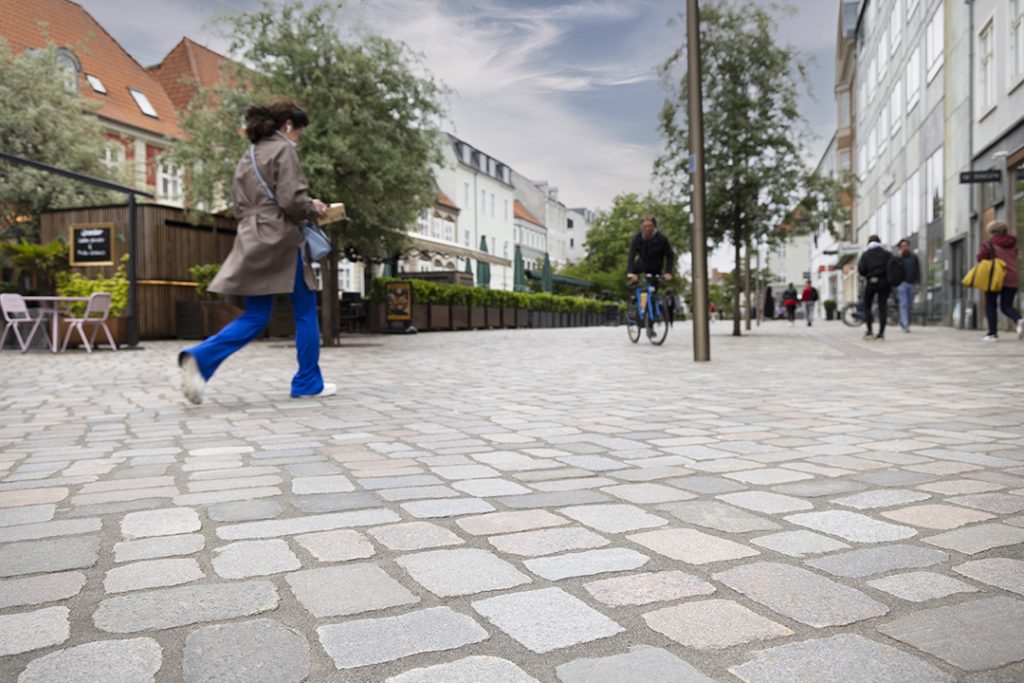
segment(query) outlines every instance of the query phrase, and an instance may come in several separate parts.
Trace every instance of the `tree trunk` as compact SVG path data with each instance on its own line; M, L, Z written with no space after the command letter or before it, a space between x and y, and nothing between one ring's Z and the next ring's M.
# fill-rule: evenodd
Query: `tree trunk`
M734 236L735 258L735 265L733 273L733 284L734 288L733 297L733 336L742 336L741 329L740 296L740 275L742 271L742 257L741 250L743 238L743 234L742 227L737 224Z
M753 314L752 303L751 276L751 258L750 249L751 247L749 237L745 244L745 256L746 260L745 269L744 286L746 306L746 322L745 327L747 331L751 331Z
M760 327L763 319L765 303L764 292L764 279L760 261L760 251L759 244L755 253L756 273L756 286L757 290L756 305L756 316L757 326Z
M327 347L336 346L339 329L338 241L335 233L332 230L329 234L332 248L331 252L321 265L321 272L323 280L323 290L321 294L321 326L322 346Z

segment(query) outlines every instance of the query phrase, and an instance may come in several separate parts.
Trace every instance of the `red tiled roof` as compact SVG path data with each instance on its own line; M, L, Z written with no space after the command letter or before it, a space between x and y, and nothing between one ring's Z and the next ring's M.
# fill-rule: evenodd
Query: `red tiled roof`
M515 217L529 222L546 229L546 226L529 212L524 207L519 200L514 200L514 215Z
M82 6L68 0L0 0L0 34L8 43L14 53L19 54L28 49L45 48L49 42L70 49L82 64L80 89L85 99L99 103L98 114L103 118L169 137L180 137L180 132L174 106L158 81L126 52ZM144 115L127 89L130 87L144 93L157 113L158 119ZM98 77L107 89L107 95L96 93L85 79L86 73Z
M149 72L158 80L178 111L184 110L195 95L197 84L202 87L212 87L225 79L229 83L234 81L233 74L225 72L224 66L232 60L185 37L168 53L160 64L149 68Z
M456 211L456 212L460 211L459 207L442 191L438 190L438 195L436 201L437 204L450 208Z

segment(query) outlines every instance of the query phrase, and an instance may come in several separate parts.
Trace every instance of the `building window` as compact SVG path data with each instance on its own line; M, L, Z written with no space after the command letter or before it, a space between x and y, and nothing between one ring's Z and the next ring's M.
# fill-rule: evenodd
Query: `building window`
M905 235L905 228L902 216L902 188L898 186L889 200L890 239L889 243L894 244Z
M455 242L455 225L453 221L449 220L444 220L444 239L449 242Z
M888 105L883 105L879 112L877 125L878 129L878 152L879 156L883 155L886 149L889 135Z
M173 201L177 201L181 200L183 183L182 176L183 176L181 167L167 162L160 162L158 166L158 171L157 184L161 198Z
M888 31L886 30L881 34L877 48L878 74L878 82L884 81L888 63L889 48L888 41Z
M876 161L877 151L877 130L873 128L868 134L867 153L867 162L869 170L873 169Z
M91 87L96 93L106 95L108 92L105 86L97 76L91 74L87 74L86 79Z
M484 213L486 210L486 194L487 194L485 190L481 189L480 192L480 197L478 209L479 213Z
M574 239L572 238L570 238L570 248L574 248Z
M921 79L920 47L916 47L907 63L905 79L906 87L906 109L908 116L920 99Z
M504 220L507 222L509 219L509 202L506 198L504 201Z
M865 178L867 170L866 165L866 151L863 145L858 149L857 162L857 172L858 178L862 180Z
M1024 0L1010 0L1010 24L1011 62L1010 67L1013 85L1024 76Z
M930 224L934 220L943 215L942 207L944 192L943 165L943 150L941 147L929 157L926 163L926 191L925 212L926 222Z
M940 6L930 20L927 28L926 41L927 82L931 82L942 66L944 54L944 7Z
M470 186L468 182L464 182L464 204L462 208L468 208L470 201Z
M139 91L129 87L128 90L132 96L140 110L147 116L154 118L158 118L157 112L145 94Z
M418 221L418 229L419 233L425 236L429 235L429 215L428 211L423 211L420 215Z
M464 231L464 245L468 247L469 245L470 247L470 234L468 230Z
M920 4L920 0L907 0L907 21L909 21Z
M492 191L490 194L490 213L491 217L496 217L496 200L495 195Z
M895 0L891 11L890 18L889 34L890 42L890 50L892 55L896 54L902 38L902 29L904 18L902 6L902 0Z
M851 153L849 149L844 149L839 151L839 170L841 175L851 171Z
M921 215L920 172L918 169L909 179L906 184L906 194L907 216L905 231L905 235L911 235L916 233L920 230L921 224Z
M994 29L993 22L989 21L987 25L980 31L979 36L978 92L978 114L979 118L983 117L987 112L996 106L996 86L994 52Z
M104 146L103 151L102 163L108 168L113 170L119 168L124 161L125 157L125 149L121 143L113 140L108 140Z
M850 123L850 90L842 90L837 94L838 118L838 125L840 129L849 127Z
M875 89L878 79L877 63L875 59L872 59L868 67L867 98L866 107L869 107L871 102L873 101Z
M858 87L856 107L858 121L863 121L863 114L866 104L866 84L862 81Z
M71 51L66 48L58 48L55 58L57 67L61 74L63 81L63 87L66 92L73 94L80 92L80 85L79 74L81 70L81 65L77 57Z
M903 103L904 101L902 89L902 78L895 82L890 98L889 108L890 120L890 133L893 138L900 129L902 125L903 111Z

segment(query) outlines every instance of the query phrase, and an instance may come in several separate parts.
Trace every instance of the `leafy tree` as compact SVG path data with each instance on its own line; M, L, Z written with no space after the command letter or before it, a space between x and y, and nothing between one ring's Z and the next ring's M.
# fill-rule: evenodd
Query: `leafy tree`
M615 196L612 208L598 213L587 236L586 244L587 256L579 263L565 268L562 272L570 276L590 280L594 293L608 293L615 299L627 299L628 289L626 279L626 262L631 241L640 228L643 217L648 214L656 216L659 230L668 237L677 256L689 250L689 231L687 215L680 204L661 201L650 194L642 197L634 192Z
M102 163L104 144L101 123L92 112L94 107L78 94L68 93L64 87L64 74L58 66L54 46L15 56L6 41L0 36L0 113L0 149L11 154L93 176L109 178L112 174ZM22 166L0 162L0 240L19 239L38 241L38 216L43 210L111 201L111 195L107 192L75 181Z
M295 1L280 7L265 1L260 10L228 17L232 51L247 65L217 87L201 92L182 117L187 139L177 145L172 156L191 171L187 201L191 207L215 207L230 202L231 174L248 143L238 132L244 110L253 103L282 97L294 99L310 112L311 123L301 140L300 155L314 197L346 203L348 223L327 227L338 249L325 263L325 301L337 300L337 260L340 247L365 259L384 259L403 247L407 228L434 201L431 166L441 163L439 125L444 114L442 86L428 74L405 45L373 34L344 41L338 33L340 4L324 3L308 8ZM324 306L324 344L333 344L337 327L336 306Z
M766 9L730 0L703 7L701 17L702 78L705 143L706 189L706 228L710 242L716 244L729 240L735 248L735 266L738 272L743 266L742 252L766 236L770 241L791 233L777 233L775 228L805 196L809 198L795 225L802 232L823 222L841 221L844 213L838 183L809 171L803 160L809 129L798 110L798 94L807 83L805 63L794 50L774 42L775 19ZM668 96L661 112L660 130L667 146L654 168L669 196L688 206L688 173L689 147L687 74L675 77L686 61L685 48L677 49L661 67ZM740 287L733 287L733 335L740 335Z

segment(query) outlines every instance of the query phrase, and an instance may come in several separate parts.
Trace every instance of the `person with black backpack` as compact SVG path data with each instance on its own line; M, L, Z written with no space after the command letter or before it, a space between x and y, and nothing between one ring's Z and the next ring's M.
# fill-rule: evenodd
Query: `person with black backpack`
M815 309L819 296L817 289L813 287L811 281L807 280L804 288L802 292L801 299L804 305L805 317L808 326L812 326Z
M868 240L867 248L860 258L858 265L858 272L866 280L863 298L864 315L867 327L864 340L875 339L883 341L887 316L887 301L892 287L897 286L904 280L905 274L902 260L895 257L882 246L880 239L877 235L871 235ZM879 312L879 331L877 337L872 335L873 319L873 303L877 297Z

